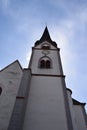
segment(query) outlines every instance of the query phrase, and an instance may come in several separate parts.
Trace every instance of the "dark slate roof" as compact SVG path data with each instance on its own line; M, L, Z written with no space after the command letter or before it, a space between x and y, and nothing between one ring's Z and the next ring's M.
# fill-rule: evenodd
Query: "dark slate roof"
M74 99L72 99L74 105L85 105L87 103L82 103Z
M66 88L69 92L70 90L71 95L72 94L72 90L68 88Z
M46 27L41 38L39 39L41 40L36 41L35 46L36 46L45 41L47 41L53 45L53 46L57 47L57 46L56 42L52 41L52 40L49 33L47 26Z

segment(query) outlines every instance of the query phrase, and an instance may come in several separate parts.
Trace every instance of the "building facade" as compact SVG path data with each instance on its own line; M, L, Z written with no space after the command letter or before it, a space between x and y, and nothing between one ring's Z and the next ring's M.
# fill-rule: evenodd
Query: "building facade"
M71 97L72 91L68 88L66 88L65 77L63 73L60 55L60 50L57 46L56 42L52 41L50 37L48 29L46 27L42 36L35 44L32 48L32 52L28 68L24 69L21 66L18 60L9 65L5 68L0 71L0 130L87 130L87 118L84 106L85 106L85 103L82 103L76 100Z

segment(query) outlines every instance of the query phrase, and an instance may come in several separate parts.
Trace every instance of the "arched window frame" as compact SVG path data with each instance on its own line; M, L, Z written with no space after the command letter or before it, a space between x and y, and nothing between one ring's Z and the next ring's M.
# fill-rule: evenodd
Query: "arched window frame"
M41 48L45 50L49 50L50 49L50 45L47 43L43 43L45 44L42 44Z
M47 56L43 56L45 57L41 57L39 61L39 68L44 69L51 69L52 67L52 60ZM44 64L42 68L41 62L44 61ZM47 62L47 60L50 64L48 66ZM47 58L47 59L46 60L46 58Z

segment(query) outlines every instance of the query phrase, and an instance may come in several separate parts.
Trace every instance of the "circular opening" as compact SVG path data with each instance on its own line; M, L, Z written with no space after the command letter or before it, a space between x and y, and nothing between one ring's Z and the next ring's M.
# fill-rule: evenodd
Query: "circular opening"
M2 92L2 88L0 86L0 96Z

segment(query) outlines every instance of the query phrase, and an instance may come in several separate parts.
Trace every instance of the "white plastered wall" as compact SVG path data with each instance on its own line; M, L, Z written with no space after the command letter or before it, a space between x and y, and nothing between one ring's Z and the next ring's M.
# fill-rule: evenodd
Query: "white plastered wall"
M82 106L83 107L84 106L78 105L74 105L74 110L76 118L76 121L75 119L78 129L79 130L87 130L87 126L85 120L83 110Z
M64 98L62 87L61 78L57 77L41 76L32 76L30 89L26 112L25 115L24 125L23 130L68 130L67 126L67 122L65 109Z
M52 67L49 69L40 69L39 66L39 62L40 58L44 57L44 53L43 55L42 50L33 50L33 54L30 67L32 71L32 73L37 74L45 74L60 75L61 73L59 59L57 58L59 58L57 49L54 50L49 50L49 54L46 56L49 57L51 59L52 63Z
M68 97L69 105L71 116L73 126L73 130L78 130L77 127L76 120L75 111L74 113L74 108L72 100L71 93L68 89L67 91Z
M22 74L23 73L18 63L19 62L14 62L14 63L10 65L6 68L0 72L0 87L2 87L2 92L0 98L0 130L7 130L8 125L10 120L11 115L15 101L19 86L21 80Z

